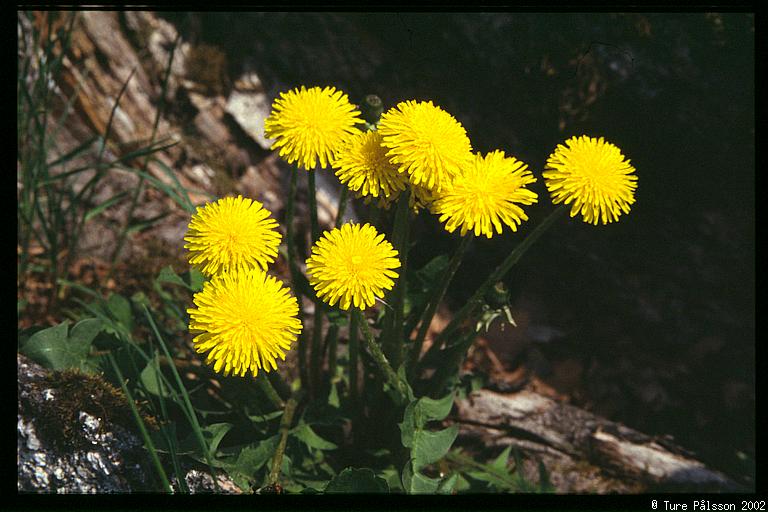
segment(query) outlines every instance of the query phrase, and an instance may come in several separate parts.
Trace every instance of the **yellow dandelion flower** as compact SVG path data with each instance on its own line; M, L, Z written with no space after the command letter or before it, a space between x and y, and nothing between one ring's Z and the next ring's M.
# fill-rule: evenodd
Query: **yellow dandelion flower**
M195 294L193 300L196 307L187 310L190 316L189 330L193 333L200 333L193 340L195 350L199 353L208 352L205 363L214 364L214 371L244 376L249 370L255 377L259 370L269 371L276 369L276 359L285 360L285 354L302 330L302 326L298 318L298 302L281 282L257 268L235 270L215 276L204 284L203 290Z
M437 192L449 183L472 158L472 150L470 141L463 126L452 116L431 102L418 102L410 100L399 104L382 115L378 129L383 139L382 143L388 150L387 155L401 173L407 174L412 184L422 186Z
M406 188L407 180L398 172L397 167L390 162L386 155L386 149L381 145L382 137L377 131L369 131L352 136L341 148L337 153L332 165L338 178L344 184L358 196L367 200L378 199L380 207L386 207Z
M537 194L524 186L535 182L535 178L527 168L526 164L512 157L505 157L505 152L496 150L483 157L479 152L473 160L434 203L433 211L440 216L440 222L446 222L445 229L451 233L459 226L463 237L467 231L474 231L475 236L483 234L490 239L495 232L502 234L502 223L516 231L519 224L528 219L520 205L529 205L537 202Z
M637 176L633 175L635 170L625 158L618 147L600 138L582 136L569 138L566 142L568 148L560 144L547 160L546 168L543 174L546 186L552 196L553 203L573 204L570 214L571 218L581 213L585 222L595 224L600 220L604 224L617 221L622 212L629 213L631 204L635 203L634 192L637 187Z
M307 270L309 281L321 299L333 307L338 301L341 309L347 310L351 305L362 310L374 305L375 297L382 298L385 290L392 290L397 273L391 269L399 268L401 264L397 257L398 253L372 225L348 223L339 228L325 232L312 248L312 254L307 261Z
M265 136L276 139L271 149L279 149L279 153L289 164L298 161L298 165L308 171L314 169L318 160L321 168L327 167L339 147L349 136L360 132L355 126L364 122L358 109L349 102L347 95L333 87L313 87L309 89L302 87L282 94L275 100L271 114L265 121Z
M257 266L265 270L268 264L274 262L281 239L277 222L269 217L271 213L259 202L239 196L237 198L227 197L199 208L192 217L185 239L186 243L184 247L190 251L189 258L190 264L200 269L202 273L208 276L241 267L248 268Z

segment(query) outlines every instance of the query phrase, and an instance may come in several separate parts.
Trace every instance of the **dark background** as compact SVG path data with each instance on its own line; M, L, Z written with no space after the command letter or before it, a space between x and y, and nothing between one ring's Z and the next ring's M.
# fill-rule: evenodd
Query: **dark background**
M538 180L533 189L540 195L522 235L553 208L540 175L547 157L557 144L574 135L602 136L619 147L637 169L639 184L632 212L610 226L590 226L577 219L563 219L536 244L507 278L514 314L527 318L516 334L525 343L513 354L497 348L509 369L524 365L555 386L568 371L571 384L562 390L571 402L653 435L670 435L710 465L751 486L754 482L755 418L755 248L754 15L749 13L581 14L485 13L164 13L188 40L220 47L227 56L231 79L250 68L258 73L271 99L293 86L335 85L357 102L370 93L378 94L388 108L405 99L432 100L463 123L477 152L501 149L527 162ZM478 269L490 269L519 241L520 233L476 241L449 294L455 306L472 291ZM411 258L415 266L456 245L456 237L443 232L435 219L422 215L419 228L430 243Z

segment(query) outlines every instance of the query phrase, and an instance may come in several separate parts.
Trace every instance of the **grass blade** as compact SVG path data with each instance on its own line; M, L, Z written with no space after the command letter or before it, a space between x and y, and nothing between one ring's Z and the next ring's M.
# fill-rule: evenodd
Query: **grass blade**
M196 438L204 455L210 471L216 490L219 491L218 483L209 448L206 442L188 393L174 364L173 359L156 325L152 316L146 306L142 305L143 310L152 330L156 337L165 355L171 363L170 366L175 380L178 387L185 406L188 412L188 416Z
M196 210L190 199L186 189L182 186L177 177L175 172L171 169L163 162L153 157L152 162L158 165L163 172L167 175L173 180L176 187L181 193L185 202L183 206L186 211L193 214Z
M196 210L191 204L186 202L172 187L148 173L140 170L129 168L125 169L134 173L143 178L153 186L165 194L177 203L182 208L186 211L192 213Z
M178 144L178 141L173 141L169 143L164 142L169 139L163 139L163 141L159 142L154 145L141 148L125 154L111 161L88 165L76 168L65 172L59 173L44 180L40 180L36 186L38 187L48 185L55 182L63 180L77 174L90 170L95 170L99 173L114 168L120 168L123 170L133 170L129 168L120 167L120 164L134 159L170 148ZM87 193L91 186L89 182L74 199L79 203L83 196ZM101 140L99 136L95 140Z
M122 249L124 243L130 231L129 227L132 223L134 211L137 206L144 189L144 178L141 178L132 197L126 221L120 233L114 250L111 259L108 277L111 277L114 270L117 259ZM176 47L180 39L180 35L177 35L172 44L169 54L169 58L165 73L161 85L161 91L158 108L156 109L154 121L150 139L150 146L154 143L165 102L168 82L171 73L172 65L175 54ZM144 160L142 167L143 172L147 170L149 161L149 155Z
M64 155L58 158L53 161L46 164L49 168L65 164L74 158L78 155L84 152L90 148L96 141L101 138L98 136L93 136Z
M178 459L176 437L166 432L166 428L162 428L161 430L170 453L173 466L181 492L189 493L189 490ZM160 392L158 398L161 412L163 419L167 421L169 417L165 402L163 381L158 357L153 357L153 363L155 366L156 386Z
M85 220L88 221L97 216L105 210L119 202L128 195L127 191L118 194L87 211L85 216Z
M159 221L166 217L170 212L163 212L158 215L144 221L137 222L129 227L126 231L127 235L128 234L134 233L142 231L151 227Z
M174 493L166 474L161 464L153 443L147 431L143 421L137 409L131 394L126 385L121 371L115 361L113 355L109 352L108 358L120 382L121 387L128 401L132 414L143 439L150 456L163 486L168 493Z

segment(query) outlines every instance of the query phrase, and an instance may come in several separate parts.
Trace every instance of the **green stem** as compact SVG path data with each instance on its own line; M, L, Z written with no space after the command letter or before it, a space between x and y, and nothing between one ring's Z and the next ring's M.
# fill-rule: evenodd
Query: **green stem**
M291 167L289 190L286 206L285 220L286 228L286 238L287 256L289 268L294 286L297 281L296 278L299 272L295 260L295 253L294 232L293 221L295 213L295 204L297 184L297 179L298 169L295 167Z
M340 193L339 200L337 210L337 215L335 223L335 227L340 228L343 222L343 218L347 206L348 188L343 185Z
M285 406L283 415L279 426L280 440L275 452L268 480L268 485L273 486L278 483L281 470L282 462L288 435L295 411L298 404L298 396L293 396L288 401Z
M316 397L319 390L320 370L321 370L323 350L322 343L322 330L324 311L324 306L319 303L315 303L315 309L312 340L311 349L311 371L310 375L311 387L310 397Z
M373 359L379 368L385 380L389 385L391 389L391 395L396 402L401 403L408 399L408 390L406 385L397 375L379 346L374 339L368 324L361 311L355 308L352 315L358 316L358 322L360 326L369 351Z
M291 394L291 390L289 385L285 381L278 371L274 371L266 373L267 380L268 379L272 387L277 393L283 404L289 398Z
M497 268L488 277L458 312L449 324L436 339L427 354L431 354L439 349L442 342L458 328L464 321L480 304L488 290L503 278L533 244L566 210L565 205L561 205L546 217L531 233L527 235Z
M294 239L294 230L293 221L295 213L295 206L297 191L297 185L298 167L292 165L291 172L288 199L287 199L285 220L286 228L286 243L288 264L294 291L299 306L298 313L299 320L303 325L302 296L299 285L299 281L300 271L296 263L296 253ZM303 331L298 340L297 350L298 354L300 378L301 385L305 387L309 385L308 368L306 361L307 343L307 336Z
M358 364L359 354L358 331L358 323L359 316L355 314L353 309L350 315L349 334L349 372L350 400L353 405L353 409L356 409L358 398Z
M319 238L320 234L318 218L316 192L316 178L315 176L316 170L310 170L308 173L308 191L309 209L311 228L311 234L312 238L311 240L312 246Z
M57 283L59 270L58 245L58 234L56 234L50 238L51 247L50 248L51 272L52 275L51 280L52 283ZM50 297L50 301L47 307L49 311L53 309L56 303L58 287L54 285L51 288ZM54 224L54 230L58 233L58 230ZM60 220L57 216L56 221ZM55 223L59 225L59 222Z
M261 371L257 376L256 379L260 389L273 404L278 409L283 408L285 404L276 391L269 380L265 371Z
M382 335L382 343L384 352L390 359L395 367L400 366L401 347L403 340L403 310L407 284L405 277L407 269L407 262L409 238L409 198L410 194L407 190L400 197L395 214L395 218L392 237L394 248L398 250L401 267L397 270L400 277L397 281L392 292L392 311L388 312Z
M310 348L310 361L311 367L310 376L311 396L314 398L317 391L322 351L321 343L324 308L321 303L315 303L315 310L312 341ZM309 207L311 230L311 246L320 238L320 232L318 218L316 194L316 170L308 171L308 191Z
M461 263L464 255L469 244L473 237L472 233L467 233L462 239L459 246L454 253L444 274L435 284L432 295L426 308L420 318L421 325L418 331L411 351L409 365L409 376L411 376L420 355L422 346L427 332L435 313L447 290L449 284Z
M111 352L110 351L108 358L117 376L124 394L125 394L133 416L145 444L146 449L149 453L156 470L159 478L163 486L167 492L172 493L173 489L161 464L154 445L141 417L139 414L132 396L125 383L125 380Z
M336 377L337 361L337 351L339 327L336 323L330 325L324 346L328 348L328 357L329 377L332 381ZM323 350L324 354L325 350Z
M371 204L368 217L369 217L368 223L373 226L379 231L378 225L381 218L382 209L375 205L376 204Z

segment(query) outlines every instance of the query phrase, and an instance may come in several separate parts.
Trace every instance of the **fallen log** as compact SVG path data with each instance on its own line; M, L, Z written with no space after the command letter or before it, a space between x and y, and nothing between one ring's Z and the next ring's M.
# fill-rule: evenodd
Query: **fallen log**
M487 390L479 390L471 394L464 400L457 401L457 413L454 421L460 425L460 438L479 441L486 446L503 447L510 445L542 462L550 474L550 480L559 492L736 492L745 490L725 475L709 468L690 453L667 438L652 437L570 405L562 404L531 391L523 391L512 394L502 394Z

